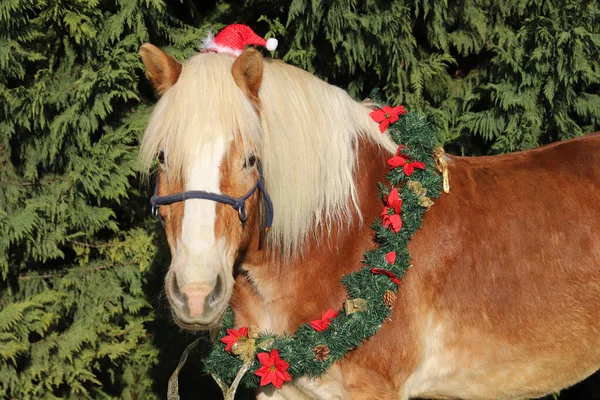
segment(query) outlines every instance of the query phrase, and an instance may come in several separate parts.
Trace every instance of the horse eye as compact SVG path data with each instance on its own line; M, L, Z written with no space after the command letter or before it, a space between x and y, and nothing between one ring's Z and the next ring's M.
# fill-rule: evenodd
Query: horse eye
M253 167L255 164L257 159L255 155L253 154L248 157L246 164L247 167Z
M160 164L164 164L164 152L161 150L158 154L158 160Z

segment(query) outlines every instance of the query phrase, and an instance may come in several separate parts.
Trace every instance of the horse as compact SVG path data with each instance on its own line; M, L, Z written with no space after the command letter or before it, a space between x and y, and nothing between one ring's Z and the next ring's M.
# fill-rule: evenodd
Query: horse
M373 106L353 100L345 91L282 61L265 58L251 47L237 57L214 53L198 53L183 64L149 43L139 50L147 72L160 98L149 120L140 148L140 165L149 170L159 160L156 195L162 197L193 191L203 194L200 199L179 199L154 211L161 216L172 258L165 280L165 290L175 323L188 331L215 329L229 304L233 308L236 327L255 325L261 330L291 334L301 325L320 316L328 308L337 309L348 298L340 278L361 268L364 252L375 247L371 223L380 217L382 204L376 183L385 181L389 167L386 162L398 148L369 116ZM434 202L408 247L413 264L404 276L391 315L374 336L365 341L318 379L300 378L278 390L260 389L257 398L380 399L437 398L496 399L522 399L542 396L577 383L600 368L600 137L597 133L512 154L476 157L444 155L451 187Z

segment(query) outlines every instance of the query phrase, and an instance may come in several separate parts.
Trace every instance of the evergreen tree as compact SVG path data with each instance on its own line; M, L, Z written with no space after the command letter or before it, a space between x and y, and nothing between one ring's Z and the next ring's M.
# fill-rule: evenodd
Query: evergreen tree
M398 0L334 0L326 2L302 0L284 1L254 0L252 6L262 5L269 12L259 18L269 23L270 33L283 37L280 55L287 61L322 75L331 82L346 88L357 97L365 97L373 87L381 87L388 100L426 111L434 119L441 142L462 153L498 153L526 149L550 142L569 138L600 129L600 9L597 1L501 0L416 0L409 2Z
M9 0L0 2L0 232L0 394L1 398L83 397L100 398L112 396L134 398L152 393L149 370L157 361L157 350L148 334L146 322L154 318L144 287L148 268L157 252L153 223L148 224L145 192L141 197L136 176L137 141L143 130L153 96L150 90L142 97L138 86L143 73L137 52L141 43L153 39L181 56L192 53L201 33L169 16L164 1L36 0Z
M25 398L55 397L126 398L152 397L165 392L152 387L158 363L167 376L181 351L160 351L178 335L155 313L152 295L159 289L168 259L156 251L162 235L148 216L147 198L151 190L136 172L137 145L155 98L145 78L137 53L140 45L149 40L182 61L196 50L208 29L216 32L229 23L247 23L263 36L279 38L280 46L275 55L314 73L362 98L378 86L388 101L424 111L434 120L439 140L451 151L467 154L497 153L522 149L600 129L600 10L597 1L551 0L332 0L325 2L310 0L163 1L159 0L4 0L0 1L0 263L0 397Z

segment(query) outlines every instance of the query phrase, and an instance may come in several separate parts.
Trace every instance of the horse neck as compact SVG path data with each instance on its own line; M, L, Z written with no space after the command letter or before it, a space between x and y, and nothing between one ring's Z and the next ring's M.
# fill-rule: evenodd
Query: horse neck
M352 221L345 221L338 226L332 226L329 233L324 229L317 235L309 235L301 252L286 260L260 248L257 238L250 244L243 264L248 274L238 279L236 293L231 304L239 315L239 324L252 323L263 329L271 329L277 332L294 332L299 325L320 317L323 312L330 308L338 311L347 295L340 281L343 276L362 267L363 252L373 247L371 225L373 221L381 212L382 204L378 194L377 182L385 182L385 175L388 170L386 161L389 156L385 150L370 142L360 140L357 145L358 159L356 174L356 182L359 199L359 207L363 217L361 223L356 209L352 215Z

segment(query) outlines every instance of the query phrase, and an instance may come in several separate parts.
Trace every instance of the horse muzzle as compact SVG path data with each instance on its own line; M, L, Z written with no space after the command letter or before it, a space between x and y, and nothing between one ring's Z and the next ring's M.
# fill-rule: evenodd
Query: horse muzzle
M218 274L214 282L197 282L185 283L180 286L177 279L177 275L173 272L168 272L165 284L166 294L171 307L173 317L178 326L187 330L206 330L214 328L219 325L222 316L227 307L232 290L227 283L224 274Z

